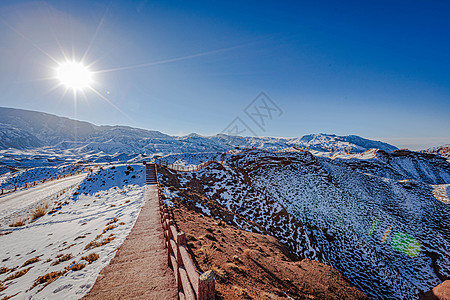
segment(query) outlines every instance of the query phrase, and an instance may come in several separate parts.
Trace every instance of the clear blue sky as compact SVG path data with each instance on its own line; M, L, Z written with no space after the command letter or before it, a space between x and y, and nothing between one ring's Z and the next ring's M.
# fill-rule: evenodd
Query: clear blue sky
M450 1L344 1L270 1L32 1L2 0L0 6L0 105L41 111L88 121L98 124L120 124L161 131L168 134L183 135L193 132L210 135L220 132L236 117L240 117L260 136L292 137L312 133L356 134L364 137L380 139L399 146L416 149L450 142ZM85 62L91 64L91 71L112 70L95 74L93 86L102 96L87 90L83 96L79 92L75 106L72 92L64 93L64 87L54 88L58 80L47 78L53 76L56 64L52 59L64 61L64 53L80 60L88 48ZM284 112L266 123L264 132L250 123L243 110L263 90Z

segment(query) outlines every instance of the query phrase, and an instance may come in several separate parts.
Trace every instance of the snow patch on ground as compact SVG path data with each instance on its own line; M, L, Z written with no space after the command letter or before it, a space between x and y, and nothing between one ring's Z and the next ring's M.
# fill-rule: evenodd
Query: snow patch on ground
M0 279L7 288L0 293L0 297L16 295L12 299L79 299L90 290L100 272L110 261L129 233L135 222L143 204L144 186L144 167L140 165L119 165L95 170L85 178L74 194L66 193L57 200L61 203L65 203L55 212L41 217L25 226L12 228L2 226L0 240L1 250L0 255L0 268L14 269L0 275ZM52 272L62 272L61 276L49 284L41 283L34 285L39 277ZM94 253L100 257L91 263L82 258ZM23 276L13 279L5 280L15 273L29 269ZM35 262L24 267L25 262L33 258L37 258ZM79 270L70 268L77 264L81 264L85 267Z

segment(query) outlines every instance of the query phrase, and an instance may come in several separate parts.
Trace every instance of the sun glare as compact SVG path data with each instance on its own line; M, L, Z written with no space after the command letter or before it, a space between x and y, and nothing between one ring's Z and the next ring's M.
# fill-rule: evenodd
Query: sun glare
M89 87L92 82L92 72L85 66L81 63L73 62L69 61L64 63L60 64L57 70L57 77L62 84L71 89L76 90L82 90L85 88Z

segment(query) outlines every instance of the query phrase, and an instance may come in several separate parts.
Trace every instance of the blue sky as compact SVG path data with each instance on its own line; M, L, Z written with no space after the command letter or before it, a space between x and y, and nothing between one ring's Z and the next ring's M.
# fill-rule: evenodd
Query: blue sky
M0 4L0 105L41 111L88 121L98 124L118 124L162 131L169 134L184 135L193 132L208 135L222 132L237 116L259 136L292 137L312 133L356 134L389 142L398 146L418 149L450 142L450 18L450 3L445 1L345 1L258 1L21 1L4 0ZM64 54L86 62L95 73L93 87L100 95L90 90L77 94L76 103L72 92L58 86L54 75L57 62L64 61ZM262 131L243 111L263 90L284 113L267 121Z

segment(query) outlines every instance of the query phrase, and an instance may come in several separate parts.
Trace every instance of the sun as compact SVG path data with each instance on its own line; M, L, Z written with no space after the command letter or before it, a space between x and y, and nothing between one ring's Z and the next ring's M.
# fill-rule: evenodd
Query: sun
M88 67L79 62L71 61L66 61L68 62L61 63L56 70L56 76L60 83L64 85L68 88L72 89L75 91L84 89L90 87L92 80L92 73Z

